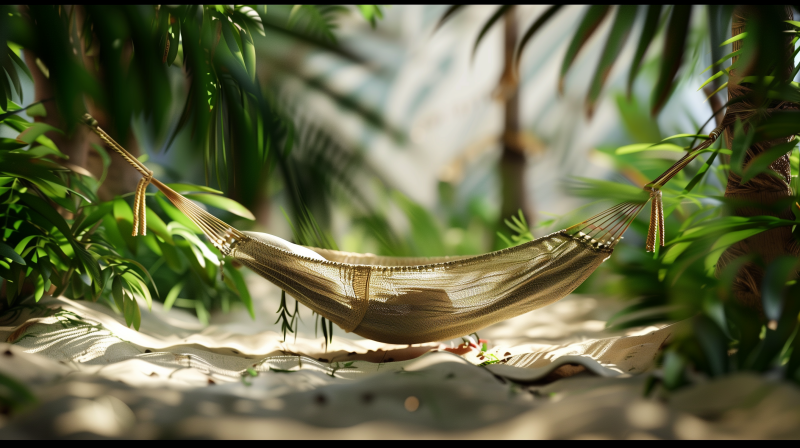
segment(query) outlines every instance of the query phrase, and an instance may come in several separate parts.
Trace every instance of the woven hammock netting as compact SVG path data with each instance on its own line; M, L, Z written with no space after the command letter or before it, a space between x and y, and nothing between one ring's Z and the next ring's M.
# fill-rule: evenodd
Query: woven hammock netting
M661 187L704 149L714 143L723 128L713 131L710 138L688 153L667 171L645 187L651 196L641 201L620 204L574 226L514 247L478 256L423 258L390 257L351 253L299 246L271 235L240 231L223 222L154 178L149 170L101 129L93 118L86 113L84 120L104 141L143 175L136 192L134 203L134 235L145 232L144 194L148 184L152 183L182 212L198 226L223 255L232 257L284 290L301 303L345 330L384 343L410 344L450 339L473 333L487 326L554 303L572 292L610 255L621 236L648 201L652 204L647 249L652 252L656 244L664 245Z

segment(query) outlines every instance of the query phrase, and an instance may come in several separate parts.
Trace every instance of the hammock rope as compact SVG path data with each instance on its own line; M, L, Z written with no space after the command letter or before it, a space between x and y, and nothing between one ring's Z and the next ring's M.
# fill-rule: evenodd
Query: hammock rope
M210 242L225 256L231 256L255 272L278 286L303 304L345 330L381 342L409 344L451 339L558 301L576 288L610 256L615 246L647 202L651 202L651 214L646 249L653 251L657 242L664 246L664 219L661 187L718 138L722 128L713 130L708 139L690 151L663 174L643 188L651 193L647 199L621 203L569 228L514 247L478 256L419 258L385 257L368 254L357 254L295 245L272 235L240 231L220 220L153 177L153 173L107 134L88 113L82 119L105 143L142 174L134 198L134 236L146 231L145 190L150 183L157 188L204 233Z

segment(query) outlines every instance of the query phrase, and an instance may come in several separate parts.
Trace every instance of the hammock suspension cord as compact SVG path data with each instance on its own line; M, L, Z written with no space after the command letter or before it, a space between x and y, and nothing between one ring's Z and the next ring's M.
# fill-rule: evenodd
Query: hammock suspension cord
M567 229L567 231L593 243L597 242L601 246L613 247L621 237L647 202L624 202ZM711 132L706 140L689 151L662 174L645 186L644 190L650 192L649 199L651 206L650 222L646 242L646 250L654 253L656 240L662 248L665 244L665 236L663 202L661 188L706 149L713 145L725 129L725 123Z
M644 190L650 192L648 200L643 202L629 201L619 204L567 229L568 233L599 248L610 248L616 245L641 210L650 201L651 211L646 246L647 252L653 252L657 241L662 248L665 244L665 237L663 203L661 188L682 170L704 150L714 144L726 127L724 123L711 132L706 140L688 152L663 173L645 186ZM152 171L120 145L103 130L99 126L96 120L88 114L84 114L83 121L105 142L144 177L138 183L134 200L134 222L133 237L141 230L142 235L146 235L145 193L148 185L152 183L182 212L200 227L215 247L221 250L224 255L228 255L237 242L249 237L206 212L194 203L154 178Z
M510 248L475 256L422 258L384 257L368 254L356 254L295 245L272 235L240 231L223 222L190 200L154 178L152 172L111 138L89 114L82 119L109 146L142 174L134 200L137 219L133 235L145 230L145 189L152 183L206 235L207 239L225 256L231 256L257 274L273 283L303 304L348 332L381 342L408 344L450 339L477 331L487 326L554 303L573 291L612 254L614 247L648 201L652 203L648 248L652 250L657 239L664 246L663 203L660 188L717 138L720 132L716 130L709 139L688 153L657 179L644 187L651 195L619 204L577 225Z
M194 203L173 190L153 177L153 173L141 162L127 151L112 138L99 126L97 121L90 114L84 114L83 120L97 135L125 160L144 176L138 183L134 200L134 226L132 235L137 237L137 232L141 227L141 234L146 235L146 227L145 194L147 186L152 183L183 213L193 221L204 233L209 239L224 255L228 254L237 241L248 238L246 235L206 212Z

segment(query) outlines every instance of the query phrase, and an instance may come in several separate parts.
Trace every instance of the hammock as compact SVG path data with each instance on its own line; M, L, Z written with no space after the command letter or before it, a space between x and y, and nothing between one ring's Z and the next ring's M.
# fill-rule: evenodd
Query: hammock
M558 301L573 291L609 256L625 231L649 200L652 204L646 250L653 251L657 240L664 246L664 221L660 188L701 152L715 142L723 128L715 129L706 141L688 153L667 171L645 187L651 196L643 201L622 203L574 226L514 247L477 256L421 258L388 257L344 252L296 245L272 235L240 231L220 220L154 178L149 170L100 128L96 120L86 113L83 120L105 142L143 175L135 192L133 236L146 231L145 190L151 182L183 213L201 229L209 240L223 255L232 257L284 290L301 303L345 330L384 343L409 344L451 339L475 332L485 327Z

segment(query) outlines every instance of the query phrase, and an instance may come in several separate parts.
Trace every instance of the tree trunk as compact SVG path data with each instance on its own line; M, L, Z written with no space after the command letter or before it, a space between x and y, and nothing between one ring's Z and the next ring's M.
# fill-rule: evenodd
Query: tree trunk
M764 274L763 268L778 257L786 255L800 256L800 246L794 243L790 225L769 230L748 238L733 245L720 257L717 266L717 273L721 272L731 261L738 257L751 254L760 259L761 263L748 263L739 270L734 281L733 290L737 299L747 306L761 310L761 285ZM769 168L781 177L763 173L740 186L741 177L729 170L725 198L766 206L794 195L790 188L791 174L788 153L774 162ZM732 37L742 33L746 30L747 18L765 11L749 6L738 6L733 12ZM734 211L735 215L746 217L765 215L777 216L783 219L793 219L793 213L788 207L778 213L753 205L739 206ZM738 82L743 76L762 74L747 72L748 68L731 70L729 84L729 100L743 94L745 90L738 86ZM767 142L760 142L748 148L744 163L745 167L758 155L778 144L784 143L788 140L784 138ZM728 108L728 112L740 116L743 120L748 114L752 116L753 105L739 103ZM734 129L732 124L725 129L726 141L731 148ZM793 50L790 44L791 36L787 34L786 43L786 57L792 59ZM792 20L793 15L791 8L786 7L784 20ZM743 40L733 42L733 50L740 50ZM770 104L769 108L782 108L781 104ZM794 65L792 61L788 70L790 75Z
M507 12L504 18L504 70L498 88L498 93L504 101L504 128L502 138L502 153L500 163L501 189L502 199L501 207L500 226L503 230L508 230L502 225L503 220L517 214L518 210L522 210L529 224L533 224L536 218L530 206L526 192L524 178L526 163L525 149L520 138L519 111L519 86L514 63L515 51L517 39L516 7L512 6Z

